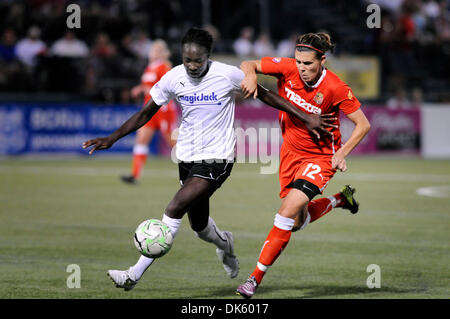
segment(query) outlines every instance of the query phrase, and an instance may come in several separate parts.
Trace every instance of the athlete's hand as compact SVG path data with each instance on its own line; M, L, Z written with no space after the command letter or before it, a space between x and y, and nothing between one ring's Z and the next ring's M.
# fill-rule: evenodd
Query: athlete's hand
M142 91L140 86L136 86L131 89L130 94L132 98L136 98L141 94L141 90Z
M241 83L241 89L244 94L245 99L253 95L253 99L257 99L256 98L258 94L257 85L257 80L256 73L253 77L253 75L249 75L245 76Z
M82 147L85 149L91 146L95 146L89 151L90 156L94 151L98 150L102 150L110 148L114 143L114 142L111 137L107 136L109 137L100 137L93 139L87 141L82 144Z
M337 169L343 172L344 172L348 169L347 168L345 157L342 151L341 150L343 149L340 149L333 155L332 160L332 168Z
M325 114L321 115L313 114L309 114L308 119L309 117L309 120L305 122L305 125L309 131L311 131L319 140L320 138L320 133L318 132L322 132L328 135L332 135L331 134L328 130L326 130L327 127L338 128L338 126L331 123L336 122L337 118L332 114Z

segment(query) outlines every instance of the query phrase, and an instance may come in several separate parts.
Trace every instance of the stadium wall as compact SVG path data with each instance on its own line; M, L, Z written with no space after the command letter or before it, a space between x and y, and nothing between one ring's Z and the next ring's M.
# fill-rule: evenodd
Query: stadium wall
M134 106L115 105L107 106L90 104L46 103L0 103L0 155L14 155L48 153L63 153L88 154L81 146L81 142L94 137L108 135L139 109ZM366 107L364 110L373 126L370 132L352 154L372 154L379 153L402 154L421 154L426 157L450 157L450 128L447 123L450 118L450 106L427 105L420 109L404 110L390 110L381 105ZM277 111L269 107L246 104L236 105L235 123L238 137L237 148L249 157L260 153L263 147L266 156L277 156L281 142L281 135L279 129ZM108 154L130 153L134 143L134 133L120 140L112 149L104 152ZM170 151L157 135L151 144L151 153L169 155ZM354 124L343 116L341 120L341 129L344 141L349 137Z
M421 114L422 124L422 146L421 153L424 158L450 158L450 104L427 104L423 106Z

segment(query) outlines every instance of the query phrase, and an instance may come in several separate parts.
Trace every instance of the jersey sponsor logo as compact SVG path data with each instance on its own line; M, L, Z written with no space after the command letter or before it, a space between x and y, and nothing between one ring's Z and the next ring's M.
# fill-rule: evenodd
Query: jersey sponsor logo
M281 62L281 58L280 57L276 57L271 60L275 63L280 63Z
M318 92L314 98L314 100L317 104L321 104L323 101L324 96L323 93L319 92Z
M192 95L188 95L180 96L180 100L183 101L187 102L191 104L194 104L194 102L214 102L218 101L218 98L214 91L213 93L207 94L202 93L200 94L195 93Z
M307 112L320 115L322 111L321 109L311 104L306 102L306 101L293 91L286 87L285 86L285 91L289 100L300 107L307 111Z

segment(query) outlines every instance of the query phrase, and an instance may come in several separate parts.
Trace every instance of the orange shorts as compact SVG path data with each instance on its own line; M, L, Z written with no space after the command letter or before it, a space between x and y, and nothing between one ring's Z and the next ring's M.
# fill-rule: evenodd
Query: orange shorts
M331 178L335 175L336 169L332 169L331 156L323 156L325 155L316 156L310 155L306 156L290 149L283 143L281 148L280 155L279 181L280 183L280 198L284 198L289 192L294 181L300 179L305 180L315 185L319 188L321 193L323 192Z
M163 105L158 111L153 117L153 118L144 125L144 127L150 128L155 130L159 130L163 135L170 134L177 126L177 120L178 118L177 111L173 105L169 107L168 105Z

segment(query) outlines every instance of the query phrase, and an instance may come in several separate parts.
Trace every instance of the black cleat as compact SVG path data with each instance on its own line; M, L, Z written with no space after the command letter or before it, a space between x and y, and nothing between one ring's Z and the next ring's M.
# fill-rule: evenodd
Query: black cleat
M126 175L128 176L120 176L120 178L124 183L136 185L137 184L137 180L132 176L130 175Z
M359 203L355 200L354 196L353 196L356 191L357 190L349 185L346 185L341 191L340 193L342 194L344 202L343 209L349 209L352 214L356 214L358 212L359 208Z

